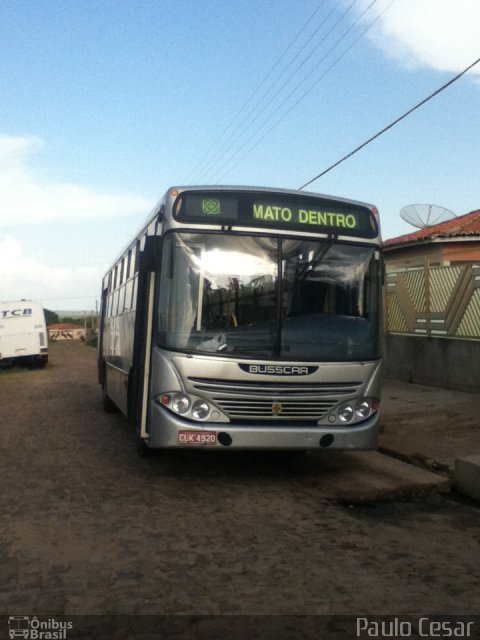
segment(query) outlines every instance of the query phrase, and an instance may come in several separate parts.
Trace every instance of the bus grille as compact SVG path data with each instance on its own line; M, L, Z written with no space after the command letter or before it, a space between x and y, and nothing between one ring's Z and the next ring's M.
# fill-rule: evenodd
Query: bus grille
M360 382L344 383L270 383L222 380L203 378L188 378L195 390L210 398L232 421L287 420L315 423L331 411L341 399L355 394L361 384Z

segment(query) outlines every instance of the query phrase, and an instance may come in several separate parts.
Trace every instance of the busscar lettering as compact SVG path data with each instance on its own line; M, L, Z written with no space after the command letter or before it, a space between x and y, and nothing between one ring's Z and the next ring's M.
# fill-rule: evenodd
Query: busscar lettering
M245 372L251 374L271 375L292 376L301 376L312 375L318 370L318 366L297 365L277 364L248 364L238 363L238 366Z
M291 208L267 204L257 203L253 203L253 219L269 222L283 222L287 224L299 224L320 227L319 226L342 229L355 229L357 226L357 219L355 215L343 213L325 211L301 209L296 210Z
M307 375L310 373L308 367L304 366L273 365L249 365L249 373L271 374L276 375Z

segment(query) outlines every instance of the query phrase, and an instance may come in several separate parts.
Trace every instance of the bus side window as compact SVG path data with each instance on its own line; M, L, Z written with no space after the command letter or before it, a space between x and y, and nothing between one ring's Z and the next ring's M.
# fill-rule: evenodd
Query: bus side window
M128 252L126 267L126 269L125 280L128 281L132 274L131 275L132 252L131 248Z
M106 317L111 317L112 313L112 295L111 293L107 296L106 303Z
M123 313L125 304L125 294L126 288L124 284L120 289L119 296L119 300L118 313L121 314Z
M140 251L140 241L138 240L135 247L134 252L133 261L134 259L134 274L138 273L139 269Z
M125 292L124 307L124 311L129 311L131 308L131 296L132 284L132 280L128 280L125 285Z
M120 290L116 289L113 294L112 311L112 316L116 316L118 312L118 305L119 291Z
M136 310L137 298L137 293L138 275L135 275L135 276L132 281L132 297L131 308L134 312Z

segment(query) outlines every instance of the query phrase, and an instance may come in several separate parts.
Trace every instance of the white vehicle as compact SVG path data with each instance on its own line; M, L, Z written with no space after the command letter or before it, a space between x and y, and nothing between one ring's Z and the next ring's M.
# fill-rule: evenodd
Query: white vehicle
M0 302L0 365L9 364L19 359L35 361L44 365L48 363L48 337L44 312L42 305L29 301L15 301L11 302Z

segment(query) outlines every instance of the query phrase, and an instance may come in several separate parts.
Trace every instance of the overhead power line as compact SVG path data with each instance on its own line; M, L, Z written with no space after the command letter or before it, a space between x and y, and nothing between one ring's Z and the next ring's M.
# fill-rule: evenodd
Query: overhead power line
M272 119L286 104L289 99L293 97L312 75L315 69L308 74L289 94L285 100L270 114L268 120L255 130L254 134L249 137L247 141L241 148L237 150L228 163L224 163L223 167L229 165L220 177L233 170L277 127L289 116L291 112L301 104L305 97L311 93L324 78L373 27L386 11L393 5L396 0L392 0L343 51L325 70L320 76L315 79L310 85L280 117L270 126L266 132L259 136L260 131L266 127ZM370 3L358 17L323 56L316 66L320 66L326 59L356 26L361 21L377 0L372 0ZM232 163L251 140L253 143L233 165Z
M283 69L262 95L259 101L253 105L245 117L227 141L228 145L226 149L206 170L207 176L211 173L216 177L241 151L256 134L258 130L263 128L272 116L267 114L275 105L283 91L297 76L306 63L318 52L319 48L346 17L350 9L360 0L352 0L351 4L347 7L336 21L320 39L320 31L327 24L330 17L335 14L336 6L333 7L304 43L287 67ZM261 124L253 133L249 134L247 141L242 143L242 139L252 127L266 113L266 123ZM300 56L310 44L310 50L299 60ZM281 83L280 87L275 90L277 83ZM241 145L239 149L235 150L236 145ZM378 0L372 0L373 4ZM280 103L281 107L285 99ZM225 161L225 155L229 157ZM214 169L220 165L219 169ZM314 40L317 36L318 41Z
M352 25L346 29L332 46L327 49L327 42L346 20L351 22L350 17L354 6L362 0L337 0L335 5L330 4L329 12L316 16L309 26L309 35L302 29L303 37L294 39L296 54L291 49L287 59L282 55L285 64L278 66L271 82L265 85L257 101L252 101L247 110L241 109L246 114L227 137L222 135L223 141L220 147L214 143L216 150L214 154L207 152L208 160L203 163L203 167L196 175L196 180L205 183L217 183L238 164L249 151L245 151L246 147L258 138L260 132L268 126L279 110L286 108L295 93L298 93L317 71L324 62L350 33L367 12L379 0L369 0L370 3ZM288 89L300 76L308 62L313 66L292 90ZM289 94L282 98L281 94ZM236 159L241 155L240 161Z
M375 134L323 171L298 188L301 190L308 186L345 161L350 158L376 139L385 133L419 108L438 95L447 88L458 80L480 62L480 57L462 71L439 88L395 120Z
M217 154L218 149L226 135L234 126L237 121L244 112L248 110L247 114L242 120L240 124L235 126L237 130L247 119L258 103L258 101L253 109L251 106L252 102L256 95L264 88L266 83L274 74L276 70L303 33L310 25L316 15L327 1L323 0L320 5L317 6L298 32L294 36L282 53L253 92L233 118L213 143L205 154L204 153L191 173L194 177L198 171L205 171L204 166L213 157ZM268 90L277 83L278 78L275 78L269 86ZM259 101L260 103L266 95L264 91Z

